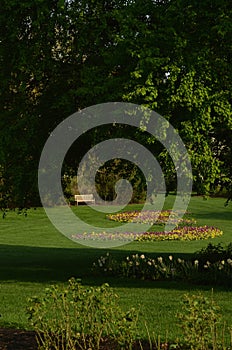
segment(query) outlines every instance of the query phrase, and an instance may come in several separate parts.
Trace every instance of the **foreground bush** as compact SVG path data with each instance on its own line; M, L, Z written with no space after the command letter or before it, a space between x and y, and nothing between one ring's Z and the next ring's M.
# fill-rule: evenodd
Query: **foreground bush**
M177 315L184 340L184 344L188 344L188 349L195 350L208 350L231 349L230 347L226 347L225 335L228 335L228 330L223 323L219 307L212 298L207 298L200 293L198 294L185 294L182 306L182 312ZM230 327L229 330L231 332Z
M123 312L117 304L117 297L109 286L105 284L99 287L83 287L80 282L73 278L69 280L68 286L53 286L46 290L46 294L42 298L34 297L29 300L28 312L31 323L37 334L37 338L39 349L44 350L61 350L72 350L76 349L87 350L91 349L98 350L103 343L111 344L112 349L132 349L132 345L136 337L136 331L137 313L133 308L127 312Z
M138 313L133 309L126 313L121 310L116 303L117 297L106 283L100 287L84 287L76 280L71 278L67 286L53 286L47 290L44 296L40 298L34 297L29 300L28 312L31 323L37 334L38 350L123 350L169 350L173 349L184 350L231 350L232 342L232 329L225 325L220 313L220 309L213 299L205 297L201 293L195 294L187 293L182 302L181 312L173 316L180 329L180 337L174 341L166 340L162 342L160 338L155 337L155 329L150 333L146 325L148 341L140 339L137 333L137 325Z

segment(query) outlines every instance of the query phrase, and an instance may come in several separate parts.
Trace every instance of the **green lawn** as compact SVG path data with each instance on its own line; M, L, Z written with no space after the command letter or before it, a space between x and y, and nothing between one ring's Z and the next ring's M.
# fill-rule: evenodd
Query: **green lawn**
M98 285L104 282L108 282L119 296L122 307L126 308L139 306L141 331L145 335L144 322L146 320L150 332L165 337L166 331L173 340L178 334L178 329L175 317L176 312L181 309L181 299L186 292L200 290L207 295L211 294L211 286L195 286L178 282L151 282L128 280L117 278L108 278L104 276L96 276L91 268L94 261L108 250L82 246L67 239L54 228L46 216L42 208L29 210L27 218L10 211L5 219L0 219L0 252L1 256L0 273L0 326L7 325L14 325L25 328L29 327L25 311L28 297L40 294L50 283L62 283L72 276L82 279L82 283L88 285ZM170 242L135 242L110 250L115 256L122 257L130 253L138 252L159 255L169 254L188 257L192 253L206 246L210 242L227 244L232 241L232 206L224 207L225 199L218 198L205 200L199 197L192 197L188 210L192 212L199 224L217 226L224 231L223 237L205 241L180 242L174 241ZM215 286L214 291L214 298L221 307L225 320L232 326L232 291ZM105 220L105 213L94 212L86 206L80 206L73 209L81 218L99 225L118 225ZM165 203L165 208L171 208L173 197L169 196ZM130 210L141 208L141 205L129 205Z

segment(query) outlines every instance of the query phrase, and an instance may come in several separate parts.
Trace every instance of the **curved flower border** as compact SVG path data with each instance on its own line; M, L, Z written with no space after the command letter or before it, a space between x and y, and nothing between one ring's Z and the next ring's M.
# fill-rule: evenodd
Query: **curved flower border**
M128 211L115 214L110 214L106 216L110 220L122 223L128 222L135 223L140 223L156 225L160 225L165 224L169 219L169 222L178 225L182 224L183 225L191 225L196 223L196 220L192 218L184 217L186 218L180 218L179 216L181 212L180 211L164 210L160 211L152 210L147 210L143 212L137 211Z
M196 227L190 226L185 226L183 227L178 227L173 230L169 232L146 232L143 234L137 237L136 241L153 241L176 240L186 240L184 241L201 240L205 239L214 238L223 235L223 231L215 227L211 226L202 226Z
M116 232L112 234L112 233L103 232L99 233L94 232L90 233L85 233L73 235L71 239L78 240L95 240L99 241L103 240L105 241L109 240L122 241L128 242L132 240L139 241L154 241L177 240L190 241L197 240L201 240L218 237L222 235L223 231L215 227L211 226L201 226L197 227L191 226L185 226L183 227L178 227L173 230L169 232L146 232L136 233L130 232L120 233Z

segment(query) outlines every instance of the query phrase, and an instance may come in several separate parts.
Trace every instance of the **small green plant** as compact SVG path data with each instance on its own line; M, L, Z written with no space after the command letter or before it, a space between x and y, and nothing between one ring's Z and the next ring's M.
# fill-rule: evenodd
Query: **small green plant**
M48 350L52 349L57 350L71 350L78 349L85 350L94 349L98 350L104 342L111 344L114 349L132 349L132 345L136 337L137 327L137 313L133 308L127 312L122 311L116 302L117 297L107 283L99 287L85 287L78 281L73 278L69 280L68 286L53 286L46 290L44 297L40 298L36 297L30 299L27 311L32 325L37 333L37 341L40 350Z
M218 327L221 320L221 316L219 312L219 308L214 301L213 298L209 299L201 294L193 295L187 294L184 296L183 307L183 312L178 314L177 316L180 322L184 338L185 343L189 346L191 350L206 350L210 349L217 350L218 348L218 333L219 335ZM223 349L222 344L220 344L220 349Z

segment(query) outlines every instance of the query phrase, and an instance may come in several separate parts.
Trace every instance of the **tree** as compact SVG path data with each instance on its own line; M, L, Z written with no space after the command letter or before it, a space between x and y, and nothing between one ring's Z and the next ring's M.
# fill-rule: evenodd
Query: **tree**
M111 0L102 1L98 0L67 1L63 0L28 0L21 2L17 0L1 0L0 17L2 25L0 31L0 59L2 66L0 77L1 91L0 102L1 106L0 125L0 190L2 207L35 205L39 204L37 185L37 171L39 158L44 144L51 131L63 120L76 111L94 104L112 101L127 101L147 106L167 118L179 132L190 154L192 160L194 180L194 189L199 193L206 194L217 190L218 186L228 186L232 178L232 140L231 87L230 80L232 67L231 62L231 6L229 0L222 0L200 2L196 0L164 0L160 1L148 0L117 1ZM160 143L148 136L146 132L131 130L124 126L119 126L116 131L117 136L134 138L147 146L159 160L165 173L170 189L174 189L175 170L172 161ZM73 146L65 160L64 171L71 173L85 151L104 137L107 131L111 138L115 131L112 125L94 130L82 136L81 143L84 150L75 152L81 148Z
M91 104L111 100L119 99L120 91L115 87L121 85L115 69L115 63L113 59L114 41L117 36L117 21L110 14L118 10L120 3L115 4L114 1L74 1L70 2L41 0L20 2L16 0L7 1L3 0L1 4L1 61L4 68L1 73L1 98L0 141L1 151L0 155L1 175L0 189L2 206L24 206L38 203L37 178L37 172L39 157L46 139L55 126L72 113ZM116 81L112 87L112 79Z
M230 43L231 31L231 9L229 1L207 1L201 2L191 0L187 1L164 1L160 2L146 1L147 7L141 7L140 17L142 13L147 19L147 23L143 20L138 22L139 34L133 42L133 57L137 56L137 66L128 85L128 92L125 96L127 100L134 101L154 108L168 119L178 130L191 156L194 179L194 187L197 192L205 194L216 190L218 184L223 185L232 180L231 165L231 135L232 131L231 88L230 79L231 73L231 47ZM160 155L163 159L167 159L165 150ZM166 162L168 171L171 162Z

